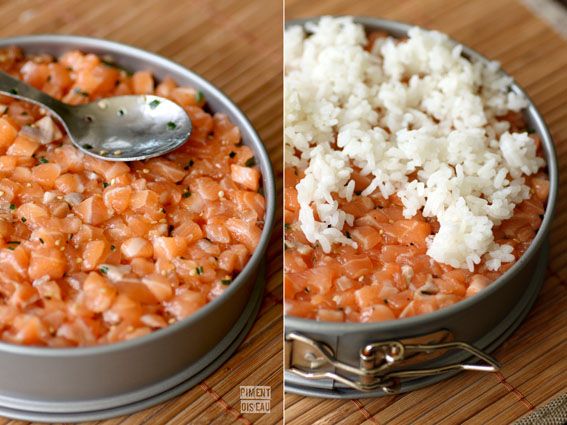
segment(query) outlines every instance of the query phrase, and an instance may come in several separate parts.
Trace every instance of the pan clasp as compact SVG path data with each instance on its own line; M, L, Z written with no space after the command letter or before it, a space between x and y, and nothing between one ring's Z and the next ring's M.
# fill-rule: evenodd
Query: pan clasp
M410 380L462 370L485 372L497 372L500 368L499 363L492 357L467 343L454 341L450 332L443 330L426 335L398 340L380 341L367 344L359 350L359 365L355 366L338 360L332 348L328 345L295 332L286 335L286 370L308 380L329 379L359 391L368 391L381 390L392 395L400 391L402 383ZM427 366L427 363L440 358L449 352L466 355L466 361Z

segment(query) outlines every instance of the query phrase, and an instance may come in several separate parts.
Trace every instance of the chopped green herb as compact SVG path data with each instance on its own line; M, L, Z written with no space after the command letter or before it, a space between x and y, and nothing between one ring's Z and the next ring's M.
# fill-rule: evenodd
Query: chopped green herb
M80 89L81 88L77 87L74 90L74 92L82 96L87 97L89 96L89 93Z
M10 93L16 95L18 94L18 90L15 88L13 88L9 90Z
M149 105L151 109L155 109L161 102L159 100L155 99L149 103Z
M46 158L42 156L41 158L40 156L39 162L44 163L44 164L49 162Z
M198 92L197 90L196 96L195 98L197 103L201 102L204 98L204 96L203 92L199 90Z
M10 210L16 210L16 205L12 203L12 204L9 205Z
M120 116L124 116L125 115L125 111L122 109L121 108L118 112L119 117Z
M197 276L198 275L200 275L204 273L204 270L202 266L198 266L196 269Z
M292 226L288 223L286 223L285 222L284 227L285 230L289 230L291 227Z
M254 156L250 158L245 162L245 166L247 167L251 167L255 165L256 165L255 157Z
M113 253L116 249L115 245L111 245L110 248Z
M19 245L20 243L20 241L8 241L7 244Z
M184 166L184 170L187 170L194 165L194 161L192 159Z
M109 271L107 266L101 266L99 270L101 273L105 274L109 273L107 272Z
M225 285L229 285L232 281L232 279L228 278L230 279L221 279L221 284Z
M532 134L536 133L535 129L534 129L530 127L529 126L526 130L528 134Z
M103 188L107 188L110 184L107 182L103 182Z
M168 129L173 130L177 128L177 126L173 121L169 121L167 124Z
M236 155L237 154L233 151L232 150L229 154L230 159L231 158L234 158Z
M85 144L81 145L86 149L89 150L93 149L93 146L89 144Z
M22 217L21 220L24 224L27 220L25 217Z
M40 243L43 244L44 244L44 240L41 238L39 238Z
M187 190L188 191L186 191L182 194L183 198L187 198L191 196L191 192Z

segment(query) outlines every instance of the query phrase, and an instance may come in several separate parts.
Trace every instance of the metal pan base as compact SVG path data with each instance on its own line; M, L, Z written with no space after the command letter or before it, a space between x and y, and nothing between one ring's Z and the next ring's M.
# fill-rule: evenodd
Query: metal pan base
M545 270L548 262L549 248L547 241L542 247L540 257L531 283L528 290L516 306L501 323L494 327L492 331L476 342L473 345L485 352L492 352L505 341L522 322L529 312L536 299L545 279ZM316 387L316 382L304 380L286 371L285 376L285 392L312 397L343 399L368 398L389 395L380 390L376 391L364 392L343 388ZM452 372L414 380L402 384L400 393L411 391L428 386L451 377L460 372Z
M10 408L0 405L0 416L21 420L54 423L70 423L100 420L133 413L153 406L183 393L198 384L215 371L226 361L227 361L241 343L251 328L261 305L265 282L264 275L264 268L262 265L259 269L258 277L248 303L240 319L233 327L223 340L219 342L212 351L198 361L203 366L197 372L193 373L182 383L172 387L165 387L163 391L150 397L125 405L109 409L105 409L68 414L31 411ZM195 365L190 365L187 370L181 371L179 375L185 374L189 369L193 369ZM22 400L23 404L31 402Z

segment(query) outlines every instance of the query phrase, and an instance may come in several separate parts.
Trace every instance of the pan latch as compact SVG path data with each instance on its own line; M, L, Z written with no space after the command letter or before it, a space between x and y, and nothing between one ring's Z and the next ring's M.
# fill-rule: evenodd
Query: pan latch
M329 379L360 391L372 391L380 389L386 393L398 393L402 380L408 380L462 370L485 372L497 372L501 366L495 359L467 343L452 341L452 334L447 331L440 331L428 335L400 340L381 341L367 344L359 350L359 365L354 365L339 361L331 347L324 343L316 341L301 334L293 332L286 335L286 370L303 378L311 380ZM426 362L435 359L447 352L456 350L463 352L473 359L468 362L461 362L431 367L419 367Z

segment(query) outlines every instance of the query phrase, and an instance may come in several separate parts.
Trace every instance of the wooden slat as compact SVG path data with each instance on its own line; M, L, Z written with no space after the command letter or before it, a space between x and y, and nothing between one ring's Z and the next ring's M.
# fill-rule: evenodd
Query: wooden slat
M545 285L533 309L524 323L494 354L503 364L502 374L485 374L463 373L446 381L411 393L374 399L362 399L357 402L309 398L286 394L285 416L289 425L313 424L460 424L509 423L566 390L567 374L565 312L567 270L567 175L562 172L557 214L550 234L551 256ZM286 19L326 14L333 15L345 14L383 17L412 23L445 32L459 41L476 49L489 58L499 61L528 92L546 119L556 144L561 171L567 166L567 42L517 0L490 1L486 0L453 1L445 0L409 0L404 2L363 0L356 1L336 0L325 2L306 2L299 0L286 0Z
M222 2L211 0L121 0L106 1L85 0L20 0L0 3L0 37L24 34L57 33L95 36L130 44L168 57L197 72L222 89L243 109L259 132L272 158L276 175L282 175L282 40L283 4L278 1L227 0ZM179 424L195 423L199 424L254 423L269 425L282 422L283 402L282 361L282 291L281 224L277 224L266 257L266 295L256 323L233 357L217 372L184 395L149 409L129 416L91 423L100 425ZM240 415L239 385L268 385L272 387L271 415ZM27 423L0 418L0 425L23 425ZM277 223L281 223L281 211L278 211Z

